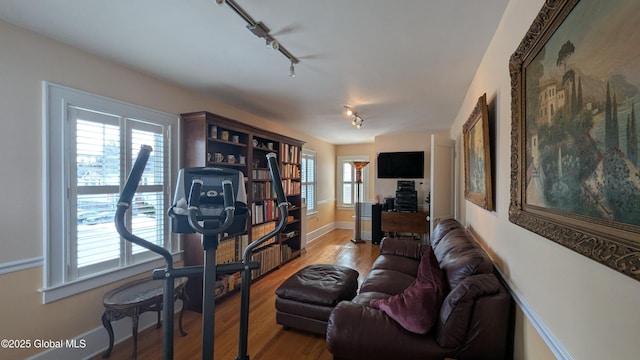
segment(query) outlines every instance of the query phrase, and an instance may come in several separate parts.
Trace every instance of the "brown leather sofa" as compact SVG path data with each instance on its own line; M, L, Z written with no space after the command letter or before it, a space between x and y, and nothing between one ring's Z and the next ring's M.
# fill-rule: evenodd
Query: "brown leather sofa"
M508 359L512 357L510 324L512 303L510 295L497 276L492 262L486 253L455 219L449 219L440 222L434 231L431 241L433 252L443 273L447 288L433 327L424 335L408 331L382 311L372 308L369 303L373 299L384 299L400 293L415 281L421 258L428 246L416 242L385 237L380 246L380 254L354 300L340 302L331 313L326 334L327 346L336 359L419 359L423 360L451 358L461 360Z

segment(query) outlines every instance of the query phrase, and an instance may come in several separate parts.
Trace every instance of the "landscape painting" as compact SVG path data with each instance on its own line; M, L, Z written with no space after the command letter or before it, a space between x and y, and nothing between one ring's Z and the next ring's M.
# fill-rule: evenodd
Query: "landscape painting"
M488 109L487 105L486 94L483 94L479 99L470 116L463 126L464 153L465 169L465 198L470 201L488 210L493 210L491 167L491 161L490 146Z
M514 222L630 275L640 279L640 161L639 143L640 111L640 47L634 37L640 33L640 1L565 0L547 2L510 62L512 81L512 202L510 208L510 219Z
M638 142L638 112L640 108L640 48L623 41L611 41L625 34L638 34L640 30L640 4L636 1L614 1L581 1L526 68L526 132L527 154L526 203L592 217L636 225L640 225L640 184Z

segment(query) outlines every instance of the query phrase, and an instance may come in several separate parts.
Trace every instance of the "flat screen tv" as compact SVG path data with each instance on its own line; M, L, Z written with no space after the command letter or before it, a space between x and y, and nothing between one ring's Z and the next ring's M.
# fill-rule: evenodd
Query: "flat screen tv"
M414 178L424 178L424 151L414 151L410 152L382 152L378 154L377 163L378 178L405 178L409 179Z

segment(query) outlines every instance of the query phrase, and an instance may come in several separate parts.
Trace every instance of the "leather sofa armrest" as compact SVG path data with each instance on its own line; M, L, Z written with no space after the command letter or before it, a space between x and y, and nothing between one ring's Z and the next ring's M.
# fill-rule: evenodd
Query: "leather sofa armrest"
M489 349L488 343L493 343L492 337L496 338L498 334L504 333L507 329L507 316L509 312L509 297L506 290L494 274L478 274L467 277L454 289L448 294L443 303L440 312L436 341L443 347L461 347L466 339L474 338L474 343L481 343ZM482 338L480 335L488 337L483 341L475 341ZM470 348L469 343L463 348ZM496 355L495 351L488 353ZM470 337L470 333L475 335Z
M420 260L425 248L419 242L386 237L382 241L380 247L380 255L392 255L401 256L418 260Z
M329 318L326 336L327 347L335 358L346 359L367 359L420 358L434 358L443 359L448 351L440 347L432 336L418 335L405 330L393 320L381 311L364 305L347 301L342 301L334 308Z

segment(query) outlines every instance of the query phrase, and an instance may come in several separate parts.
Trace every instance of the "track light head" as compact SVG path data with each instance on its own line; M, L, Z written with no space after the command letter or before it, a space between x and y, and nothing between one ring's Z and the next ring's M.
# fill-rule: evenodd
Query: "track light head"
M293 78L296 74L295 75L294 63L292 59L289 69L289 76Z
M266 41L266 46L274 50L278 50L279 48L279 42L276 40L271 38L267 38Z

